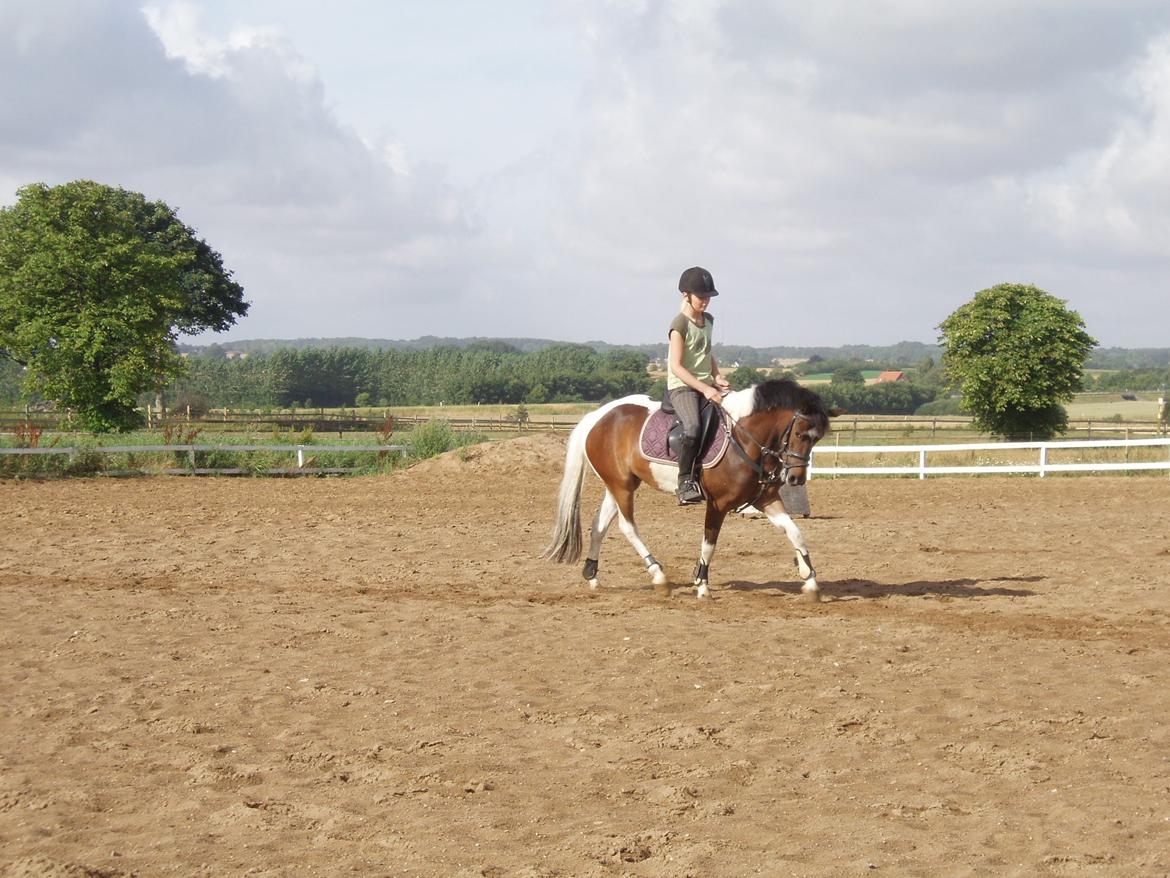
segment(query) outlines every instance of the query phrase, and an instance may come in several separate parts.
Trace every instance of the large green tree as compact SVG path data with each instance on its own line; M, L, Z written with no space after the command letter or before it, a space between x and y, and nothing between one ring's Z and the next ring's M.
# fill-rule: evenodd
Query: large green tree
M137 424L135 404L139 394L161 387L183 372L183 362L174 345L178 335L225 329L248 311L242 289L223 266L222 257L179 220L171 207L130 191L85 180L55 186L34 183L19 190L17 204L0 210L0 353L26 367L26 388L75 412L82 424L95 431L124 430Z
M981 291L940 324L943 363L950 383L961 390L963 408L972 413L976 426L993 434L1014 440L1047 439L1067 428L1067 414L1061 403L1069 402L1082 385L1084 365L1097 342L1085 332L1083 320L1061 300L1034 286L1005 283Z

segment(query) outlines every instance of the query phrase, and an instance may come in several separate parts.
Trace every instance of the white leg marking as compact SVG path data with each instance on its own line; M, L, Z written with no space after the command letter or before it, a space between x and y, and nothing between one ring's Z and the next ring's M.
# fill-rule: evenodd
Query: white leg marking
M587 557L598 560L600 548L606 534L618 510L616 501L612 494L607 490L592 522L590 537L590 546ZM598 576L588 579L589 588L596 590L599 586Z
M607 490L594 518L592 524L590 538L590 548L587 558L599 559L599 552L601 544L618 510L616 501L612 494Z
M701 573L695 578L694 583L697 587L696 592L696 597L702 599L710 597L708 577L706 573ZM715 544L704 539L701 546L700 557L700 564L705 567L709 565L713 557L715 549Z
M763 510L773 524L784 531L796 551L796 561L799 573L804 582L801 593L810 601L820 601L820 593L803 534L784 509L779 501L767 505Z
M716 548L715 544L704 539L701 547L700 558L703 563L709 565L713 557Z
M644 563L650 552L641 539L635 525L630 522L618 510L618 522L619 528L635 550ZM662 586L667 584L667 578L660 565L656 563L648 568L652 576L652 581L655 586Z

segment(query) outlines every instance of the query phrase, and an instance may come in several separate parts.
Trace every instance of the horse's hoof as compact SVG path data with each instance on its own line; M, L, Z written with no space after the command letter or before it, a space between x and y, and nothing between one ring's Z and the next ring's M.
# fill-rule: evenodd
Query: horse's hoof
M815 590L802 590L802 598L807 602L818 603L822 600L820 590L813 589Z
M707 583L699 583L696 590L696 598L701 600L710 599L710 592Z
M669 582L664 582L660 583L654 583L654 589L656 594L662 597L671 597L671 587Z

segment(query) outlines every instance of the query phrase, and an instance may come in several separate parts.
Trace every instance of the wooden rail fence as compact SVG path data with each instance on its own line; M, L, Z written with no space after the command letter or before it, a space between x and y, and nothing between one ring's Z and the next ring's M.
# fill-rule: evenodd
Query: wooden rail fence
M310 429L318 433L379 433L386 424L386 415L364 415L329 412L274 413L228 410L215 411L199 418L155 421L155 430L160 423L200 425L217 432L302 431ZM852 445L857 443L859 434L881 432L889 434L929 432L931 437L972 430L970 418L958 416L872 415L844 415L834 420L833 431L838 437L848 437ZM391 415L393 427L408 430L432 420L444 420L457 431L484 432L566 432L574 427L579 417L535 418L522 422L505 418ZM1160 421L1121 421L1111 418L1069 420L1068 438L1118 437L1129 438L1170 436L1170 426ZM69 430L68 418L57 413L0 411L0 432L14 432L31 428L53 431Z

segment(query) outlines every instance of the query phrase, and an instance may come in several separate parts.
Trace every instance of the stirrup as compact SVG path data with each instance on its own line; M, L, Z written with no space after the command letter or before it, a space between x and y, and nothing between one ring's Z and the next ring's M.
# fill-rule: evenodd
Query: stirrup
M704 496L699 486L695 480L691 479L686 479L681 481L675 493L678 505L692 505L700 503L704 500Z

